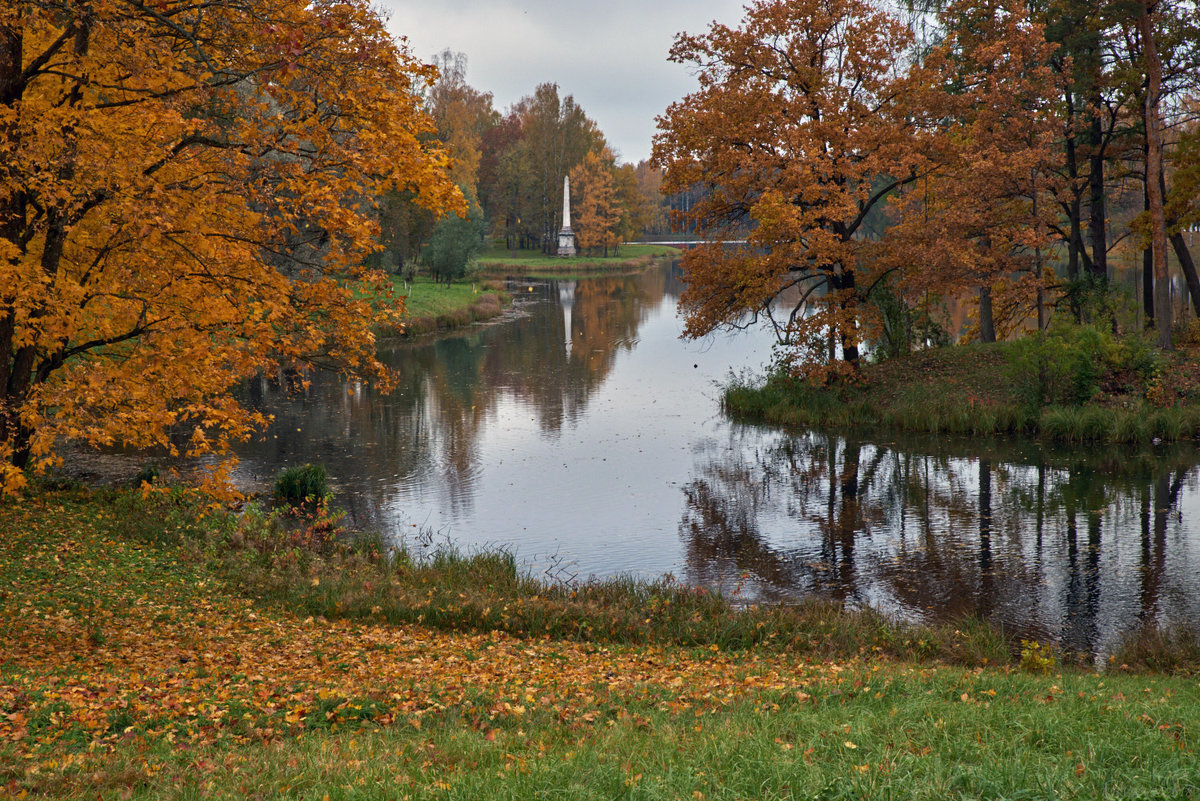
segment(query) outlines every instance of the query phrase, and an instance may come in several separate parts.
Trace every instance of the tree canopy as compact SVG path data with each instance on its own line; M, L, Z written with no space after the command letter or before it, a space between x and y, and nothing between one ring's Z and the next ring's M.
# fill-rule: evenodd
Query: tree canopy
M0 488L13 490L23 483L22 467L49 464L60 438L202 452L221 448L265 421L231 399L234 382L261 370L321 362L381 378L370 324L400 314L399 303L370 309L354 286L381 278L360 266L376 239L373 200L389 191L408 191L435 213L464 207L413 88L433 79L433 69L413 59L363 0L234 0L227 2L97 0L84 4L30 0L0 9Z
M775 323L783 338L796 343L824 330L832 332L846 364L857 363L859 346L857 310L867 288L860 274L879 245L862 235L868 220L883 207L895 189L931 172L945 141L936 108L929 105L929 88L942 78L912 61L913 34L905 25L864 0L764 0L749 6L740 29L715 23L706 35L681 35L670 53L673 60L697 66L700 89L667 109L654 144L654 160L666 168L664 191L678 191L700 183L710 191L689 212L699 231L708 238L735 239L749 226L747 245L712 244L690 249L683 258L687 288L681 299L688 335L703 335L721 325L736 325L748 314L771 313L773 301L785 290L799 290L799 299ZM822 292L817 315L805 315L809 299ZM813 341L813 353L826 353L824 341Z
M1109 252L1132 232L1145 244L1146 318L1158 326L1160 346L1170 347L1167 247L1172 246L1199 310L1200 282L1179 225L1193 218L1195 101L1200 94L1200 21L1194 0L1091 4L1062 0L1034 9L1019 0L956 0L944 3L910 3L908 17L863 0L756 0L736 28L714 22L706 34L679 34L670 58L696 68L700 87L661 115L652 162L665 170L663 191L690 197L680 219L712 243L686 252L682 308L692 337L766 316L789 349L792 368L815 377L856 371L861 343L889 324L880 303L911 317L918 295L970 299L977 325L955 333L990 340L1017 330L1032 318L1043 328L1053 307L1064 303L1076 319L1084 318L1087 292L1098 292L1100 312L1116 324L1108 294ZM1127 197L1136 179L1146 212L1131 209Z

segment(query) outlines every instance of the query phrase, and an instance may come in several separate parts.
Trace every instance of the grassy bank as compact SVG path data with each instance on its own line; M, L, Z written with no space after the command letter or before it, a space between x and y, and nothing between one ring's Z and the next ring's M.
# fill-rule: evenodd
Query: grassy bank
M620 246L619 253L607 256L579 255L573 258L563 258L543 254L539 251L521 250L515 251L499 248L486 249L479 257L479 269L484 272L538 276L542 275L557 277L598 272L628 272L644 269L656 260L677 257L681 251L677 248L664 245L627 245Z
M417 335L459 328L499 316L511 299L499 286L484 280L459 281L448 284L437 282L423 276L417 276L413 282L407 282L398 276L391 276L395 294L405 298L406 314L405 335Z
M982 633L957 634L906 659L892 658L870 632L886 625L826 612L822 639L790 633L794 620L774 636L748 634L771 618L736 615L722 602L679 587L554 590L515 576L502 557L385 560L369 540L351 548L333 542L328 520L273 521L264 515L197 517L195 502L185 496L46 491L0 508L0 529L8 532L0 567L0 792L50 798L583 798L667 799L1041 797L1188 798L1200 794L1200 771L1193 752L1200 701L1193 679L1062 670L1038 652L1010 661L981 644L973 655L952 643L991 643ZM571 602L588 625L568 623L554 637L538 633L537 616L565 616ZM490 623L485 608L463 613L487 594L504 612ZM640 602L643 629L624 618ZM389 622L407 607L419 622ZM981 666L986 651L1006 664ZM744 632L722 645L725 628Z
M863 366L860 380L819 387L781 374L757 383L737 380L725 389L724 404L731 413L742 418L787 425L851 427L882 426L917 432L981 435L1018 434L1065 442L1143 443L1200 437L1200 353L1187 340L1177 352L1160 355L1140 339L1119 341L1095 330L1075 330L1023 341L947 346Z

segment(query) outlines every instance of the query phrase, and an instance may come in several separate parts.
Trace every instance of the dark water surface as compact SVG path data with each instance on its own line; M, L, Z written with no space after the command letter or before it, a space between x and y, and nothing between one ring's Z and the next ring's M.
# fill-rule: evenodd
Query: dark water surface
M264 485L284 466L312 461L325 464L354 523L416 546L432 538L465 548L505 547L528 568L562 579L628 574L652 578L666 573L755 602L820 596L878 608L912 620L944 620L971 613L999 622L1023 634L1099 655L1143 621L1200 623L1200 455L1193 446L1098 450L1046 448L1035 443L794 431L736 424L721 414L717 384L734 371L760 371L770 359L771 339L763 330L685 343L675 311L680 285L677 273L664 266L636 276L513 284L525 317L448 338L389 346L382 355L400 374L399 390L387 396L332 376L317 376L304 396L291 398L263 382L250 388L253 401L278 419L266 437L241 449L243 480Z

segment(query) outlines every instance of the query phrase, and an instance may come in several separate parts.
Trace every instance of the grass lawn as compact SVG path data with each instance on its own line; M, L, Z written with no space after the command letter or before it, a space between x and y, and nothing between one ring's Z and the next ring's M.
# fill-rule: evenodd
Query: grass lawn
M484 281L480 280L456 282L449 284L435 282L430 278L423 276L417 276L414 282L407 283L399 276L391 276L392 281L396 294L405 298L406 311L409 318L436 317L468 307L479 300L480 296L495 291L484 285Z
M390 279L395 295L405 300L405 333L411 335L458 328L498 316L510 299L502 289L483 279L459 281L448 284L436 282L426 276L417 276L413 282L407 282L399 276L391 275Z
M470 569L470 560L422 565L351 553L329 542L327 522L317 519L280 527L259 514L197 518L193 501L179 494L141 499L137 493L42 491L0 506L0 588L0 796L50 798L533 799L693 799L1200 798L1200 760L1196 759L1200 698L1196 678L1062 670L1039 658L991 667L886 658L870 647L835 659L815 647L682 645L651 636L629 641L443 625L452 605L472 602L469 591L438 594L449 572ZM440 624L388 622L386 608L338 617L381 582L430 600L426 613L445 606ZM329 604L330 615L312 615L297 599L318 597ZM691 614L733 614L710 599ZM517 597L497 601L509 616L519 614ZM484 571L474 583L499 588L500 580Z
M489 248L479 256L479 267L483 272L518 271L524 274L546 274L550 275L571 274L601 271L617 271L641 269L658 259L677 257L682 252L676 247L651 244L641 245L626 244L621 246L619 254L604 256L581 254L571 259L545 255L539 251L517 250L515 256L511 250L500 248Z

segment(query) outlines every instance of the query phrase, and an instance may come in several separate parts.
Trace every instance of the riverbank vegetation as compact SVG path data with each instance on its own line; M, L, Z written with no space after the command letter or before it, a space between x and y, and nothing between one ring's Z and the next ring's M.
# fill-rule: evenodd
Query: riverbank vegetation
M499 317L512 300L500 282L478 277L448 282L444 282L421 276L406 279L399 276L391 276L392 294L404 298L405 314L399 330L404 336L413 336L460 328ZM396 329L384 329L385 335Z
M728 411L744 418L787 425L861 427L882 426L920 432L980 435L1012 434L1065 442L1145 443L1200 437L1200 354L1193 327L1182 333L1178 350L1163 354L1144 336L1114 337L1108 330L1085 326L1064 326L1009 342L967 344L927 349L865 364L858 376L824 383L811 382L780 368L764 379L736 378L725 389L723 400Z
M1115 660L1105 673L1062 666L1060 655L1041 643L1008 644L976 623L934 632L828 608L736 610L723 600L674 584L593 583L562 587L519 576L503 553L463 557L414 543L390 558L370 539L344 544L328 513L227 515L177 491L40 490L0 508L0 526L11 534L0 557L0 785L14 797L80 798L293 797L521 798L554 789L581 798L841 798L1053 795L1060 797L1184 798L1200 784L1189 723L1200 711L1192 680L1124 671Z

